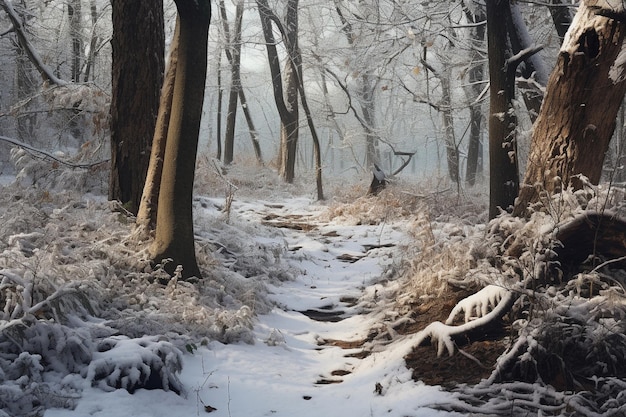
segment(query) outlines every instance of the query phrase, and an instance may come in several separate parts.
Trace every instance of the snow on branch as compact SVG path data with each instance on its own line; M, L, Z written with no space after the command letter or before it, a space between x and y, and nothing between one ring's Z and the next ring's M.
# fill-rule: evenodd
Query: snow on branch
M462 300L454 307L445 323L447 325L451 325L458 314L464 312L464 322L467 323L474 319L483 317L487 315L489 311L495 309L503 298L510 294L509 290L497 285L488 285L478 292Z
M480 330L487 327L508 312L514 300L513 293L503 288L498 292L490 285L477 293L461 301L453 310L446 323L450 322L459 311L466 311L466 318L469 318L468 312L476 311L480 313L478 318L458 326L454 326L438 322L434 322L430 324L416 335L416 344L419 345L429 340L437 343L437 355L441 356L446 348L450 357L454 352L454 346L455 340L468 333ZM492 310L488 312L488 306L493 306ZM494 307L494 305L497 299L497 303Z
M19 44L25 49L30 60L35 66L43 78L44 82L61 86L69 83L55 76L53 72L45 65L41 57L25 35L25 31L20 17L13 7L11 0L0 0L0 6L7 14L12 24L17 36Z
M35 148L16 139L11 138L4 136L0 136L0 140L11 144L23 149L29 152L34 152L40 154L45 157L53 160L63 165L73 168L90 168L108 162L108 159L92 163L84 164L74 164L61 159L49 152L39 149Z

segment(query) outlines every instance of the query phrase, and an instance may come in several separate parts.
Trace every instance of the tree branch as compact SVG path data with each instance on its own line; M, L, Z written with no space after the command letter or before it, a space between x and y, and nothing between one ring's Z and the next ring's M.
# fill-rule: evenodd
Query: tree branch
M47 158L51 159L63 165L73 168L89 168L105 163L109 161L108 159L92 163L86 164L75 164L65 161L46 151L35 148L18 140L3 136L0 136L0 140L11 144L21 148L29 152L32 152L40 154Z
M16 33L20 45L26 52L30 60L35 66L43 78L44 82L60 86L69 84L67 82L55 76L53 72L46 66L36 50L35 49L26 36L24 27L19 16L13 7L10 0L0 0L0 6L7 14L13 26L13 29Z

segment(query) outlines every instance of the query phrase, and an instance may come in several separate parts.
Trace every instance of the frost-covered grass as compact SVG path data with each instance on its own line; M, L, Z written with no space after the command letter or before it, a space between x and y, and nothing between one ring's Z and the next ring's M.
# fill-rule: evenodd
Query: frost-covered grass
M558 227L587 212L623 213L624 190L616 187L591 187L542 200L528 221L504 215L487 224L485 195L399 181L376 197L365 197L369 178L354 183L332 182L327 187L328 202L313 202L314 188L305 178L286 186L267 168L236 165L224 171L207 158L200 161L194 203L196 250L204 279L190 282L172 278L146 260L147 243L133 231L133 217L104 197L105 171L62 168L15 151L18 181L1 187L0 204L0 409L12 416L138 415L143 416L197 415L217 407L216 415L341 416L412 416L520 413L617 415L625 409L625 273L621 270L588 267L569 276L561 276L554 257ZM403 359L418 344L429 341L443 354L456 352L455 336L502 315L511 303L509 345L492 375L476 386L460 385L448 392L413 381ZM472 294L452 309L446 323L434 323L416 334L400 335L394 329L413 320L415 306L444 296L454 286ZM340 321L316 321L308 317L326 314Z

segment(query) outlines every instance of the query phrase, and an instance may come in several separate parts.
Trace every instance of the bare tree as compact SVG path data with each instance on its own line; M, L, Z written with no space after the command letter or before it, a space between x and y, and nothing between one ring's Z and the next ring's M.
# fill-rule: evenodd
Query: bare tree
M178 12L177 31L176 63L163 166L163 171L160 179L155 238L150 248L150 256L156 262L163 262L166 271L173 274L181 265L183 278L201 277L195 254L192 204L194 177L207 68L207 53L208 33L211 15L211 9L209 0L175 0Z
M470 128L467 152L466 177L465 180L467 185L474 186L478 177L482 175L482 156L481 129L483 118L481 100L484 90L484 57L480 50L481 45L485 44L486 18L484 11L477 8L473 12L469 7L464 7L464 12L469 25L471 43L469 68L467 72L469 84L464 89L469 100L470 122Z
M226 129L224 143L225 143L224 162L227 165L233 162L234 154L235 126L236 125L237 105L240 104L248 127L251 141L258 164L263 165L262 153L257 131L249 109L244 89L242 85L240 68L241 64L242 30L242 22L244 11L244 4L243 0L239 0L236 5L235 16L235 22L232 37L229 25L224 0L219 0L219 7L226 47L224 51L231 68L231 82L228 106ZM218 120L218 139L221 134L221 114ZM218 101L221 107L221 99L222 91L220 86ZM218 140L218 152L221 160L221 144ZM218 83L221 85L221 77ZM220 71L218 68L218 75Z
M280 61L276 46L277 42L273 34L272 22L276 23L275 15L270 8L267 0L257 0L261 23L264 36L272 80L274 98L281 122L280 127L279 170L280 175L286 182L291 183L295 177L295 168L299 129L299 114L297 76L300 70L301 63L296 61L298 18L298 0L288 0L285 24L286 31L283 36L289 59L285 61L284 74L280 68Z
M500 209L506 209L512 206L518 193L519 179L517 156L516 133L516 119L512 103L514 95L514 73L508 65L507 60L511 55L507 45L508 36L506 23L507 17L510 13L508 1L487 1L486 5L489 57L490 91L489 130L490 188L489 218L493 218L498 215Z
M615 127L617 113L626 91L623 56L626 20L622 2L611 3L592 0L586 0L580 3L576 18L563 42L555 68L550 76L542 108L533 130L531 147L522 188L513 214L521 215L526 213L529 205L539 200L544 193L550 195L568 187L580 188L583 184L582 175L595 184L600 180L603 160Z
M159 90L163 82L164 60L164 27L163 8L161 2L138 2L127 0L113 0L113 25L114 29L112 43L113 52L111 118L111 171L109 185L109 199L118 200L127 205L128 210L136 214L138 211L150 156L149 150L154 133L159 104Z

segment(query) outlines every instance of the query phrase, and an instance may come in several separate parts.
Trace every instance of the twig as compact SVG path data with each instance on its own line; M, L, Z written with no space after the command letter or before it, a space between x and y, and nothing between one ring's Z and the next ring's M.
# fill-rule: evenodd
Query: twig
M15 139L4 136L0 136L0 141L7 142L23 149L30 152L34 152L42 155L47 158L51 159L63 165L73 168L90 168L109 162L109 159L102 160L97 162L86 164L76 164L62 160L50 153L46 151L39 149L33 147L29 145Z

